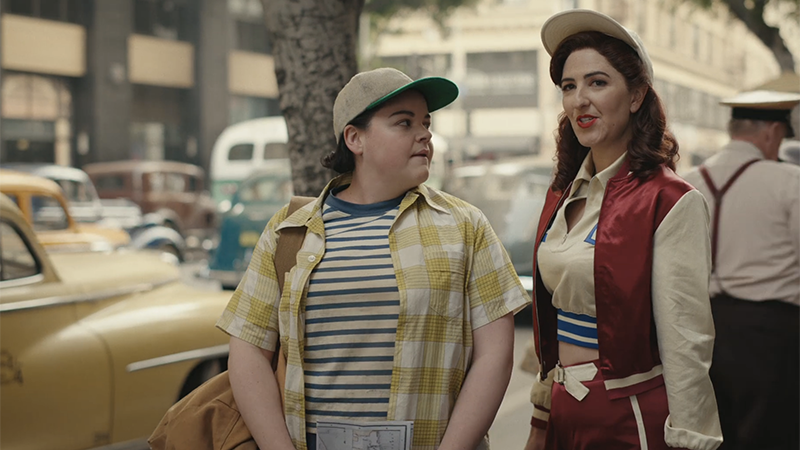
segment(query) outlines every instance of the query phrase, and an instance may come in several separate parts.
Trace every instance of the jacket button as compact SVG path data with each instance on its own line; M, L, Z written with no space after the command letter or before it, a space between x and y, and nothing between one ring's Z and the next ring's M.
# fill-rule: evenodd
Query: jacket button
M317 258L313 255L312 255L308 257L308 261L313 263L316 259Z

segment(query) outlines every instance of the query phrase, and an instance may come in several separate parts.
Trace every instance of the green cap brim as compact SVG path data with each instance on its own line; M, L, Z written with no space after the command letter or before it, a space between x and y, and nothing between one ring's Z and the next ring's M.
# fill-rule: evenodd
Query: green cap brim
M416 90L420 92L426 100L429 112L433 112L446 106L453 102L459 96L459 91L457 85L448 79L440 77L427 77L412 82L393 91L370 104L365 110L369 110L377 107L400 94L409 90Z

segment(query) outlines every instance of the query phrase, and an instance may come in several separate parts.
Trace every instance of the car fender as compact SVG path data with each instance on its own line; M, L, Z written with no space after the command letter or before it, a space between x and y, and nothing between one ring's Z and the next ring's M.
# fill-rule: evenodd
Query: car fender
M199 365L210 361L227 359L229 337L214 326L216 321L222 313L230 297L230 293L198 290L178 282L174 282L127 298L83 318L82 324L91 329L104 341L113 360L114 405L125 405L125 408L115 410L113 422L113 440L118 441L140 437L143 431L152 430L166 411L178 398L190 373Z
M178 251L180 261L183 261L185 257L185 242L182 236L174 229L158 225L153 225L139 228L132 232L131 239L131 246L138 249L158 249L165 245L171 245Z
M154 213L162 218L161 225L167 226L174 229L183 235L184 233L184 225L182 220L180 216L174 211L170 209L166 208L162 208Z

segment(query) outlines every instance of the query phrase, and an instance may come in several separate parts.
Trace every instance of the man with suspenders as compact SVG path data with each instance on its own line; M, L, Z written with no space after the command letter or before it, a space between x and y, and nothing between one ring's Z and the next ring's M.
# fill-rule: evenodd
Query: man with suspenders
M732 107L732 117L727 128L732 141L684 177L704 195L713 214L711 231L713 268L709 289L716 331L715 347L710 375L715 388L724 441L721 450L754 449L798 449L800 421L800 267L800 166L778 162L778 151L783 138L795 136L790 119L792 109L800 102L800 95L770 91L753 91L744 93L720 103Z

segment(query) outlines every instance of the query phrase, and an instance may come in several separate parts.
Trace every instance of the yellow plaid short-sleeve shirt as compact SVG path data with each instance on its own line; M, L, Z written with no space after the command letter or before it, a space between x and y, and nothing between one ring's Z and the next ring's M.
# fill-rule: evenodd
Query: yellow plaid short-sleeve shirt
M444 433L471 360L473 347L472 331L506 315L523 309L530 301L518 278L507 254L483 213L476 208L452 196L421 185L406 193L389 234L390 250L400 295L400 304L387 420L414 420L413 449L432 450L438 446ZM256 246L249 267L217 325L227 333L263 349L274 351L279 338L287 359L284 413L290 435L297 450L307 450L303 366L305 305L310 275L325 253L325 231L321 213L324 199L332 188L351 182L346 175L334 179L318 198L288 217L286 206L270 220ZM296 259L297 265L286 275L283 296L279 291L274 263L277 239L282 229L306 225L306 237ZM479 448L489 448L485 440Z

